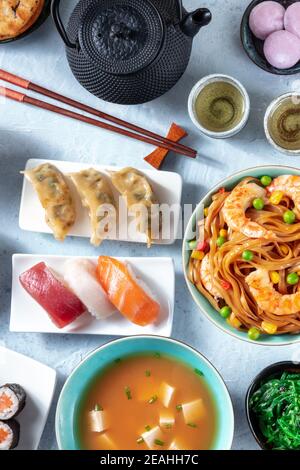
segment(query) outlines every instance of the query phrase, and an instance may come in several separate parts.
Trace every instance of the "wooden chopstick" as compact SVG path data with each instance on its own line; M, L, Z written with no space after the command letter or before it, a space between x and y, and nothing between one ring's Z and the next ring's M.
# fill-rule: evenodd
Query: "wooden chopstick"
M132 133L118 132L119 133L138 140L185 155L192 158L196 158L197 154L196 150L179 143L175 143L165 137L125 121L96 109L77 101L38 85L23 78L19 77L0 68L0 79L13 84L19 87L33 91L83 111L119 125L135 132L134 134ZM109 127L102 126L104 128L116 132L118 127L106 125ZM146 139L138 138L139 135L148 137L152 140L150 141ZM30 103L28 99L16 100ZM63 114L72 117L72 116L59 112L59 114ZM49 110L51 109L40 106ZM78 116L84 116L78 114ZM62 108L57 108L61 110Z
M133 133L128 130L114 126L110 124L93 119L86 116L51 104L31 97L22 93L4 87L0 87L0 95L4 96L8 98L22 103L26 103L36 107L80 121L90 124L99 128L105 129L131 138L148 143L155 146L159 145L160 147L168 149L178 153L179 152L175 145L166 144L142 135ZM180 150L180 153L191 158L195 158L197 156L189 152L191 151L184 150Z

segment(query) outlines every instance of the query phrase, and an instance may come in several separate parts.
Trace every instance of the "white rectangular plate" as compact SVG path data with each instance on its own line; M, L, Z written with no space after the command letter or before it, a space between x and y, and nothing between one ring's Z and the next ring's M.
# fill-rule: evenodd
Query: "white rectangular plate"
M30 358L0 346L0 386L9 383L16 383L22 386L26 392L27 396L26 405L22 412L16 418L20 425L20 441L17 450L36 450L38 446L45 426L52 401L56 383L56 371Z
M28 293L24 290L19 281L19 276L24 272L40 262L44 262L61 276L64 263L71 258L62 256L23 255L15 254L13 258L12 297L11 308L10 331L17 332L27 332L73 334L107 335L114 336L126 336L142 334L154 334L167 337L171 336L174 310L175 284L175 272L172 258L120 258L129 262L137 274L149 287L156 297L161 306L160 314L158 323L145 327L141 327L130 322L118 313L105 320L98 321L88 314L82 316L70 326L60 330L52 323L44 309L35 302Z
M170 237L164 240L153 241L154 243L167 245L174 243L178 230L180 219L180 207L182 192L182 177L176 173L160 171L146 170L141 170L145 175L151 184L155 194L160 204L166 205L174 209L170 227ZM37 195L30 182L25 177L24 179L19 218L19 224L21 229L28 231L46 233L52 233L45 220L45 214ZM81 171L92 167L105 174L109 171L117 171L121 169L120 167L97 165L91 165L71 162L46 160L31 159L27 161L26 169L32 169L44 163L50 163L54 165L66 175L72 173ZM88 210L82 206L79 196L72 182L68 181L76 205L77 213L77 219L69 234L71 236L90 238L91 234ZM119 235L118 240L122 241L146 243L146 236L136 231L132 234L127 234L125 223L119 225ZM113 189L116 201L118 201L119 193ZM110 239L114 239L111 235Z

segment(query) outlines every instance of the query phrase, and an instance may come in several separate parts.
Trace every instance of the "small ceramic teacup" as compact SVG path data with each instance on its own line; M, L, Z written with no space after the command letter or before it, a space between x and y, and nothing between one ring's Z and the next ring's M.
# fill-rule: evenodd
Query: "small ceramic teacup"
M267 109L265 116L264 123L264 128L267 139L270 144L278 151L286 155L293 156L300 156L300 147L295 149L289 149L284 147L284 140L282 146L280 140L276 141L274 137L273 139L271 128L272 128L271 123L276 113L284 103L289 101L294 104L295 108L290 111L290 115L296 116L297 120L292 126L292 137L297 139L299 143L299 128L300 97L299 93L294 92L290 92L280 96L272 101ZM290 116L286 109L282 114L282 120L281 125L277 124L280 129L285 131L286 124ZM295 137L294 134L296 130L297 135Z
M218 139L223 139L231 137L240 132L245 126L248 121L250 112L250 101L249 96L244 86L236 79L226 75L218 74L212 74L214 75L209 75L201 79L193 88L190 94L188 104L189 114L192 121L201 132L210 137ZM241 94L243 101L243 108L239 122L227 131L217 131L206 128L200 121L196 108L197 101L200 94L208 85L217 82L228 83L237 89Z

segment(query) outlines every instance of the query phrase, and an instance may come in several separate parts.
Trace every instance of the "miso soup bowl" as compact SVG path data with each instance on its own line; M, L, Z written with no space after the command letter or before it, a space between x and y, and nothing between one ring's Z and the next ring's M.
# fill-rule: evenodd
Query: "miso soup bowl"
M56 414L56 434L58 445L61 450L80 450L78 423L81 403L86 393L95 379L104 372L106 368L117 360L133 355L158 352L178 360L193 369L200 369L203 373L206 382L214 399L218 417L217 430L214 443L210 450L230 450L232 445L234 430L234 417L231 399L225 384L218 372L208 360L193 348L176 340L155 336L135 336L115 340L104 345L92 352L77 366L64 385L58 402Z
M183 266L186 282L191 295L199 309L199 313L205 316L213 323L225 333L230 335L238 339L246 341L256 345L277 346L292 345L290 344L300 343L300 334L288 335L267 335L261 336L259 340L255 341L250 340L246 331L242 331L235 329L228 324L213 307L205 297L198 290L195 285L191 283L189 279L188 270L191 252L188 246L189 241L193 240L197 223L203 216L203 209L211 204L213 195L221 188L232 189L242 180L247 177L251 176L256 178L260 178L265 175L269 175L273 178L288 174L300 176L300 169L284 166L270 166L259 166L240 171L221 181L208 192L203 198L198 205L188 223L183 243L182 255L183 261Z

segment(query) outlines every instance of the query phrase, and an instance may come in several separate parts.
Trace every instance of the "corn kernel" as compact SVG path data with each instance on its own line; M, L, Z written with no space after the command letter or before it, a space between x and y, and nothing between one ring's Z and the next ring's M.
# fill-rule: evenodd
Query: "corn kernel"
M271 280L274 285L279 284L280 280L280 276L278 272L274 271L272 271L270 275Z
M270 203L274 205L279 205L284 195L285 194L281 191L275 191L270 197Z
M267 333L271 335L276 333L277 331L277 326L274 324L264 321L263 321L261 325L263 330Z
M202 251L194 250L192 253L191 258L196 260L200 260L200 261L204 259L205 253Z
M234 313L232 312L230 316L227 320L227 323L231 326L237 329L239 329L242 325L242 324L238 319Z
M220 230L220 237L222 237L227 238L228 234L228 231L224 229Z
M285 245L281 245L280 248L283 254L286 255L289 253L289 248Z
M209 213L209 209L207 206L204 210L204 216L207 217Z

